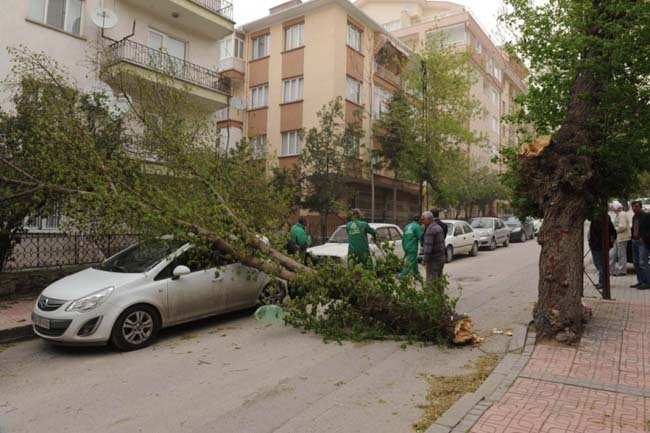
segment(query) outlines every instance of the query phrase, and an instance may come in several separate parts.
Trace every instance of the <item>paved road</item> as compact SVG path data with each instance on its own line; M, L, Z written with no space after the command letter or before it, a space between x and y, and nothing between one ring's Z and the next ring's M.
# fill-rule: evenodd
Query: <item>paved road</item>
M472 315L480 332L487 338L480 348L460 349L412 346L402 349L398 343L325 344L316 336L280 325L265 325L257 322L247 313L212 319L164 331L161 340L151 347L137 352L116 353L106 348L63 348L50 346L39 340L23 342L0 353L0 433L62 432L248 433L413 432L411 425L422 414L417 405L425 401L427 386L421 374L454 374L462 372L464 364L488 351L503 352L509 337L491 334L492 327L509 328L514 323L528 323L536 290L538 244L529 241L492 252L481 252L477 258L459 258L445 268L453 279L453 291L462 284L462 296L458 310Z

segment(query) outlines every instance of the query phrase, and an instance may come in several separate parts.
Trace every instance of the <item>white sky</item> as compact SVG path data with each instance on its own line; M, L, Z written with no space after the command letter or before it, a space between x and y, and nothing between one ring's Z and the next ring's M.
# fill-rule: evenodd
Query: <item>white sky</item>
M456 3L461 4L468 7L483 26L492 36L496 30L498 12L503 3L502 0L450 0ZM287 0L234 0L234 17L238 26L262 17L267 16L269 8L285 2Z

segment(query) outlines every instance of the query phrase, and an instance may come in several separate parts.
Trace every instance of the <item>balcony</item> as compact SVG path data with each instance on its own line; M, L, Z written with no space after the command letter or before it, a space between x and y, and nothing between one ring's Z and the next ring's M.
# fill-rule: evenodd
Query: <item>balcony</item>
M123 40L110 45L106 61L103 67L102 74L111 84L111 79L119 77L120 83L128 86L138 83L132 77L154 81L160 80L160 74L171 77L169 85L179 90L188 91L190 100L197 103L199 107L209 111L215 111L227 106L230 92L230 81L224 78L217 72L167 54L163 52L129 40Z
M402 86L402 82L401 77L384 66L378 63L376 63L375 71L377 76L394 85L399 88Z
M229 77L236 78L241 78L245 73L245 65L244 60L234 57L229 57L219 60L218 71Z
M233 10L232 0L123 0L126 2L146 10L150 14L162 19L191 32L195 31L216 40L226 36L234 31Z

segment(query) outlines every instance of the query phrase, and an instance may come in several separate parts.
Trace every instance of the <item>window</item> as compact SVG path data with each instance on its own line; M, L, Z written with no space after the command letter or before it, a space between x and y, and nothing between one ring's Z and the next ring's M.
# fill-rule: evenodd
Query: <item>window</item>
M303 98L303 76L298 78L290 79L283 81L283 101L284 103L302 100Z
M390 102L392 97L392 93L390 91L386 90L379 86L374 86L373 93L374 93L373 100L373 117L378 120L382 115L388 111Z
M473 229L467 223L463 223L464 232L467 234L471 234L473 231Z
M400 20L396 20L394 21L393 21L383 24L383 28L387 31L389 31L389 32L397 30L401 28L401 22Z
M390 234L388 228L381 228L377 229L377 241L378 243L389 242L391 239Z
M361 104L361 82L357 80L347 76L347 99L357 104Z
M347 34L347 45L356 50L361 52L361 31L354 26L348 23Z
M482 52L482 45L480 41L478 39L476 42L476 53L481 54Z
M455 224L454 225L454 236L458 236L464 234L464 231L462 225L463 224L457 223Z
M259 135L251 138L250 143L254 158L257 159L262 159L266 158L267 135Z
M396 241L401 241L402 239L402 237L398 230L395 228L391 227L389 228L391 236L391 240Z
M244 52L244 42L241 38L230 36L225 39L222 39L219 44L219 50L220 48L219 57L221 59L225 59L233 57L243 60Z
M349 157L350 158L359 158L360 140L358 139L348 139L345 144L344 153L345 151L345 156Z
M299 131L295 130L294 131L282 132L282 141L281 156L285 156L296 155L300 154L302 149L302 139L300 135Z
M491 91L491 99L493 104L497 106L499 105L499 99L498 92L493 88Z
M82 5L82 0L30 0L29 9L29 18L71 33L78 35L81 33Z
M251 89L251 108L254 109L268 106L268 85L263 85L261 86L255 87Z
M252 58L253 60L268 56L269 54L270 36L271 35L267 34L253 39L253 45Z
M499 123L498 119L494 116L491 116L491 127L493 132L498 133L499 131Z
M304 24L302 23L286 28L285 31L285 50L290 50L304 46Z
M435 30L428 33L427 32L427 36L430 37L434 35L438 37L441 35L443 44L446 46L452 46L463 45L467 44L467 32L464 24L461 24L442 29Z

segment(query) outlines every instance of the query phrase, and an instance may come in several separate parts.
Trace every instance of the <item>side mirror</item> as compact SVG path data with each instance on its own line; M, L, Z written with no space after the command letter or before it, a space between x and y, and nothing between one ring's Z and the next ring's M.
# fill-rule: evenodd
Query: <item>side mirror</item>
M176 267L175 267L173 271L173 275L172 279L175 280L179 279L182 275L183 276L187 275L191 273L191 270L186 266L180 265Z

